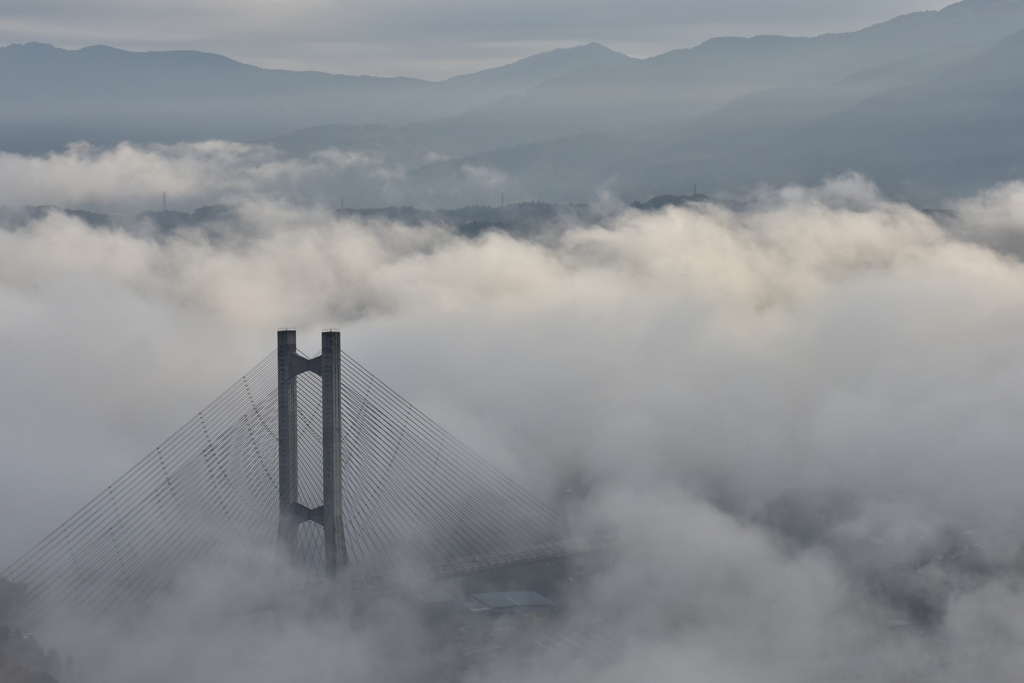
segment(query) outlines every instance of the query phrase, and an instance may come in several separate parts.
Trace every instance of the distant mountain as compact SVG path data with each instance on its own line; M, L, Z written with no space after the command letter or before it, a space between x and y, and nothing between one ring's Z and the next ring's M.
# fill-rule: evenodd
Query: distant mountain
M940 12L920 13L839 38L839 55L850 55L852 36L891 56L900 54L899 30L911 31L906 41L920 47L948 39L954 42L877 66L877 55L862 62L865 68L850 72L851 60L831 83L771 87L743 94L708 113L619 132L615 146L595 134L555 137L574 128L558 129L559 114L539 114L511 104L501 112L492 107L443 122L447 127L482 137L476 130L499 130L514 144L516 132L528 138L532 122L538 121L555 140L521 144L425 165L414 173L435 197L445 178L451 184L459 167L481 165L505 176L505 186L523 192L517 196L553 201L587 198L597 189L611 190L628 200L684 191L696 183L711 193L745 192L760 184L817 183L824 177L854 170L873 178L890 196L929 206L947 197L967 194L994 183L1024 176L1024 31L993 41L957 43L960 38L976 38L986 30L998 34L1024 21L1021 2L957 4ZM521 99L529 100L561 81L593 77L593 70L544 84ZM616 130L582 114L577 129ZM826 51L836 44L822 39L817 60L829 62ZM418 132L443 123L429 122L407 127ZM796 42L801 51L818 39ZM550 162L554 149L561 155L561 163ZM754 51L758 41L739 41ZM751 71L763 74L763 64L753 64ZM635 71L639 64L614 71Z
M1006 36L1024 28L1024 0L966 0L938 11L912 13L852 33L830 34L809 38L758 36L751 38L716 38L689 49L675 50L647 59L621 65L597 66L546 81L522 95L491 106L499 118L514 118L523 130L541 130L551 136L592 132L623 133L641 126L685 125L701 119L741 96L773 89L826 87L873 69L878 76L900 69L907 61L925 57L948 67L955 59L963 59L980 52ZM881 77L875 92L887 86Z
M838 111L805 120L766 117L765 126L723 125L712 117L687 131L687 138L652 155L637 155L631 160L608 168L605 172L623 180L616 188L628 196L674 190L696 182L713 191L748 189L758 184L817 183L823 177L853 170L872 178L892 197L927 205L947 197L969 194L1001 181L1024 177L1024 31L1020 31L966 62L918 82L875 94Z
M546 52L505 66L436 83L408 78L383 78L263 69L209 53L182 51L135 53L99 45L70 51L38 43L0 47L0 80L5 90L0 106L0 149L28 153L39 153L62 148L69 142L83 139L103 146L124 140L168 142L216 138L245 141L273 137L300 128L329 123L397 125L459 113L507 95L521 92L539 83L588 66L631 62L631 58L595 44Z
M573 48L562 48L531 56L510 64L448 79L446 83L452 85L493 88L499 85L505 87L511 92L520 91L558 77L597 65L615 66L641 61L614 51L596 42Z
M872 69L897 72L906 64L925 57L949 65L1024 27L1024 0L966 0L939 11L913 13L857 32L806 38L770 36L713 39L691 49L673 51L640 61L594 43L535 55L511 64L434 83L410 78L375 78L263 69L211 54L187 51L134 53L102 46L65 50L42 44L13 45L0 49L0 81L5 87L0 104L0 149L29 153L44 153L80 139L105 146L125 140L166 143L213 138L246 141L270 139L301 129L329 125L418 126L396 137L396 144L421 154L465 155L552 138L591 132L621 134L652 125L651 137L665 126L687 125L741 97L768 90L825 87ZM822 108L832 110L879 91L884 75ZM328 138L352 133L323 129ZM317 145L304 133L303 149ZM369 135L380 140L380 130Z
M365 160L319 178L312 200L325 202L344 194L352 207L411 202L433 207L498 202L503 192L511 199L573 203L607 190L629 200L686 193L696 182L707 193L741 192L760 184L817 183L825 176L853 170L868 174L893 196L931 205L942 195L969 192L992 182L1024 176L1024 115L1024 0L964 0L941 10L909 14L855 32L806 38L771 36L719 39L638 61L594 43L532 56L509 65L435 82L258 69L220 56L191 52L133 53L99 47L68 51L38 44L0 48L0 149L40 153L79 139L107 145L123 140L172 142L208 138L271 142L283 156L304 157L329 148L365 154Z
M912 13L856 32L807 38L772 36L714 39L689 50L677 50L644 60L613 60L621 63L598 64L547 80L519 95L507 96L461 114L392 128L339 125L301 131L273 141L289 154L301 155L328 147L372 152L407 167L417 167L440 155L456 159L494 152L488 159L499 171L512 173L512 165L527 173L515 159L527 144L594 133L636 141L638 153L649 153L650 143L683 144L726 136L756 136L766 129L809 121L841 111L884 91L924 81L976 56L1007 36L1024 28L1024 0L967 0L938 11ZM592 160L575 175L578 184L587 184L614 164L624 173L634 169L621 166L620 149L597 162L600 145L590 152L572 153ZM528 184L553 187L541 179L551 166L540 162ZM431 162L438 175L448 174L455 161ZM509 164L501 162L503 148L508 150ZM564 194L543 197L552 201L564 199ZM582 144L583 138L563 145Z

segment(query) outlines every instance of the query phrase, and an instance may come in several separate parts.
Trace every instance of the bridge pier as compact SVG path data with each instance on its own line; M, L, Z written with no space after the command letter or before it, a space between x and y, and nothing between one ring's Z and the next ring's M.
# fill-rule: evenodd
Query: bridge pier
M280 330L278 334L279 502L278 540L288 557L296 557L298 525L306 521L318 522L324 529L325 571L328 577L333 577L348 564L342 514L342 490L340 364L340 331L325 331L322 335L322 350L319 356L308 360L296 352L296 331ZM307 370L321 376L322 400L323 504L314 510L298 503L296 377Z

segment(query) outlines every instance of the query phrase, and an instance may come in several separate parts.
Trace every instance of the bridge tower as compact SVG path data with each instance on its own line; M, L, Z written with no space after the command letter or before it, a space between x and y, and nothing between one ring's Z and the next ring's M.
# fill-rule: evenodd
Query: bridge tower
M347 566L347 558L342 513L341 409L340 378L340 331L323 331L321 354L309 360L296 352L296 331L279 329L277 354L278 366L278 420L279 510L278 536L280 544L292 558L296 554L298 525L308 520L319 524L324 528L325 568L328 577L333 577ZM298 503L297 413L296 377L307 371L321 376L323 425L323 505L312 509Z

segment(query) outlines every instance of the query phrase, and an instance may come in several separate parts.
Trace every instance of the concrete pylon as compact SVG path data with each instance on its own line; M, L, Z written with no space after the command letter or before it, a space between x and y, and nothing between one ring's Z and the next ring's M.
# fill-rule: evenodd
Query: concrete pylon
M279 330L277 338L278 372L278 433L279 455L279 514L278 537L279 543L290 557L295 557L298 525L302 520L296 511L298 486L297 455L296 390L296 374L292 373L292 357L296 355L296 332L292 330Z
M323 523L325 538L325 568L328 577L333 577L339 568L347 566L347 559L342 512L342 454L341 443L342 437L340 413L341 402L340 385L340 331L324 331L322 335L321 361L323 429Z
M295 331L281 329L278 333L279 503L278 542L290 557L296 557L298 525L309 520L319 524L324 528L325 570L328 577L333 577L348 565L342 511L342 453L340 357L340 331L325 331L322 335L322 350L319 356L308 360L297 353ZM307 370L321 376L322 393L323 505L312 509L298 503L297 425L296 420L296 377Z

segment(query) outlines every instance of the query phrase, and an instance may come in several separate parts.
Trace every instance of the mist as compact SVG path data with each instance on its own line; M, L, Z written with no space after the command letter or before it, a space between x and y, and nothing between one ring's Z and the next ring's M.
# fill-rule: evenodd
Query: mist
M80 145L42 158L3 154L0 286L2 424L8 454L0 487L0 564L9 565L272 350L276 328L297 328L300 348L313 351L320 328L339 327L345 351L533 494L565 510L575 534L610 533L618 540L612 558L572 593L562 617L567 623L602 623L620 644L598 660L533 657L464 673L472 681L513 674L523 680L676 680L684 673L712 680L814 680L838 676L1013 681L1024 653L1021 588L1023 503L1017 484L1024 368L1024 268L1019 258L1024 211L1024 183L1002 183L928 213L890 199L863 175L844 174L810 186L761 187L731 207L708 201L644 212L598 195L592 221L560 215L529 238L493 228L468 238L444 223L412 225L340 212L314 190L318 173L377 168L363 156L327 153L314 162L283 159L268 147L209 142L102 150ZM272 619L235 610L269 581L259 561L243 566L200 567L177 583L177 593L140 623L60 621L37 631L46 644L73 656L86 680L430 680L429 633L388 602L353 617L303 604ZM213 220L166 229L150 214L164 190L182 211L217 202L231 209ZM94 226L57 208L26 213L20 205L100 209L116 219Z
M9 90L0 110L0 162L10 180L2 201L14 205L64 203L39 196L69 195L78 209L102 204L109 173L123 173L121 199L134 194L133 212L160 207L166 191L171 208L203 206L235 192L354 210L396 205L435 209L527 202L594 204L607 194L632 204L698 186L701 193L735 200L757 193L760 187L811 186L851 170L871 179L888 198L934 209L1020 177L1019 111L1024 100L1024 4L1019 0L963 0L942 8L910 13L846 32L803 37L793 21L777 36L768 17L814 14L799 3L760 3L757 13L730 7L659 7L621 21L616 3L572 20L573 31L588 34L570 45L541 28L559 26L574 9L505 8L453 9L461 19L450 26L450 15L432 5L430 22L411 6L399 12L419 30L479 31L480 16L503 16L497 24L525 40L530 25L546 51L473 72L460 54L494 49L494 64L509 47L502 38L471 45L445 38L446 56L467 70L439 81L407 77L433 68L426 56L400 78L263 68L210 53L192 51L134 52L99 44L72 50L37 42L0 46L0 71ZM408 63L410 54L437 51L406 39L401 50L387 50L392 41L318 42L303 32L303 47L288 54L364 53L367 64ZM682 36L677 12L702 17L724 32L695 45ZM277 17L281 9L271 4L252 16L231 2L207 17ZM679 40L655 55L653 22ZM736 34L718 21L731 12L751 23ZM609 47L595 41L608 21L620 38ZM626 39L630 30L649 36L647 47ZM814 9L839 20L838 5ZM304 21L330 8L313 3ZM869 22L867 5L848 15ZM150 15L142 11L123 20L135 23ZM641 52L616 51L621 40ZM746 36L755 24L769 34ZM387 15L389 30L398 31L395 17ZM337 20L314 22L335 29Z
M263 67L437 79L491 66L583 40L613 41L617 48L649 55L716 36L777 32L799 35L855 29L869 22L888 19L893 13L940 9L942 2L934 0L867 1L852 7L824 7L811 2L754 3L744 0L677 4L645 0L638 11L604 1L597 5L572 2L554 7L540 3L495 3L486 7L457 2L433 3L429 8L402 0L373 5L334 2L246 3L231 0L208 3L188 2L178 6L163 4L141 6L116 0L89 0L86 4L54 0L30 3L13 0L0 26L2 42L46 41L72 48L101 43L137 50L198 49L222 53Z

